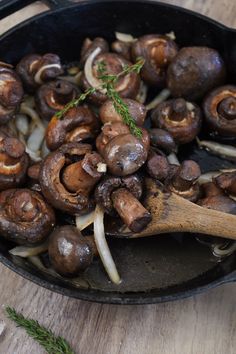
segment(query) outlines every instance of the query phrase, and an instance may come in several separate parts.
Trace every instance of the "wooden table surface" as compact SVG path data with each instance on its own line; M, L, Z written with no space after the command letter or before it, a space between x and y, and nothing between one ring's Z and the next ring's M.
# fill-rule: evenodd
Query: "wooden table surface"
M1 281L0 302L0 321L4 321L6 327L4 333L0 337L0 354L40 354L45 352L20 329L16 329L14 325L4 316L4 306L9 305L14 307L25 314L38 320L43 324L67 339L75 349L76 353L85 354L223 354L236 354L236 284L228 284L192 298L176 302L157 305L135 306L122 306L94 304L67 298L44 289L26 280L15 274L0 264ZM169 3L183 6L214 18L232 27L236 27L236 0L161 0ZM45 5L38 2L6 19L0 21L0 33L23 19L46 9Z

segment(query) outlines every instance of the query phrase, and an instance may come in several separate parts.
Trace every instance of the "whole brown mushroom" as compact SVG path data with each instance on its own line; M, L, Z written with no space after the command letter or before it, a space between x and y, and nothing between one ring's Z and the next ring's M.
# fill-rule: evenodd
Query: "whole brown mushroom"
M54 150L60 147L62 144L70 142L82 142L96 138L99 131L100 125L99 119L95 115L87 106L77 106L79 107L74 107L68 110L61 119L55 116L52 118L47 127L45 135L47 146L50 150Z
M157 128L151 128L153 129L149 129L148 131L150 138L150 145L155 148L157 148L163 150L167 153L169 154L177 151L177 147L172 135L166 130Z
M59 149L52 152L43 160L41 167L39 180L42 192L48 202L56 208L71 214L76 214L80 215L88 212L93 208L94 204L90 196L91 191L104 172L99 172L99 164L103 163L103 159L96 152L92 152L92 145L76 143L68 143L61 146Z
M88 236L84 237L76 227L68 225L56 228L50 236L49 241L49 245L48 249L49 257L51 263L54 269L60 274L64 276L75 276L80 272L86 269L92 262L94 255L96 255L96 248L93 237Z
M35 91L40 85L47 81L49 81L54 79L63 73L62 64L61 66L60 58L55 54L49 53L44 55L34 54L30 54L23 57L17 65L16 70L20 77L23 82L24 86L27 91L31 93Z
M235 136L236 132L236 86L230 85L226 85L217 88L210 92L204 101L203 105L205 120L210 130L222 136Z
M127 106L130 114L138 126L142 126L144 123L146 117L147 111L144 105L134 100L130 99L123 99L123 101ZM100 118L103 124L110 123L119 122L123 122L123 120L119 113L117 113L111 100L106 100L100 108L99 113Z
M199 132L201 128L202 115L199 107L195 103L188 102L181 98L176 99L171 99L161 103L153 111L151 116L152 122L154 126L168 131L172 136L177 144L184 144L190 142L195 139Z
M95 192L95 196L96 202L104 208L105 212L111 215L114 215L114 210L118 213L121 218L131 231L135 232L139 232L144 229L151 220L151 215L144 207L139 201L142 194L142 182L140 178L136 175L131 175L123 178L112 176L107 176L100 182L96 188Z
M126 66L130 66L131 62L127 61L126 59L119 55L114 53L98 53L93 59L93 54L97 52L93 52L87 60L84 69L84 73L81 78L81 85L84 91L92 87L96 87L98 89L89 95L89 99L96 105L100 105L106 101L107 97L104 90L101 86L101 81L99 78L101 74L98 70L98 64L102 62L105 63L106 74L113 75L118 75ZM135 98L139 92L140 84L140 78L138 74L134 72L132 72L125 75L120 76L114 85L115 89L122 98ZM91 57L93 60L91 66L87 65L88 61L90 63Z
M24 94L22 85L21 81L16 72L12 69L11 65L6 63L0 62L0 126L5 124L12 119L15 114L16 113L23 98L23 94Z
M131 51L133 60L135 60L139 57L145 58L145 62L142 68L141 73L141 78L148 84L153 86L162 87L165 85L166 77L166 71L168 66L174 58L178 52L178 48L176 44L169 36L166 35L152 34L141 36L137 41L135 41L132 45Z
M173 97L182 97L188 100L194 101L200 99L210 90L224 83L226 72L224 61L220 55L216 50L211 48L197 46L199 47L185 47L180 50L169 66L167 72L167 85Z
M0 136L0 190L4 190L10 188L19 186L24 183L29 163L29 157L25 150L24 144L16 138L4 136L6 135L2 133Z
M171 167L166 157L158 154L154 151L152 149L149 153L148 158L146 163L147 169L147 173L152 177L160 181L160 182L164 182L169 176L171 172Z
M44 241L45 239L52 230L55 224L55 217L53 209L48 205L40 194L34 191L27 189L8 189L0 193L0 234L7 239L18 244L35 244Z
M235 171L233 172L225 172L214 178L214 181L217 186L223 190L228 194L233 195L231 196L236 196L236 173Z
M36 109L42 119L50 120L55 114L55 113L63 109L67 103L76 98L79 92L77 87L73 84L67 81L63 80L55 80L57 81L52 81L44 84L40 86L35 95L35 101Z

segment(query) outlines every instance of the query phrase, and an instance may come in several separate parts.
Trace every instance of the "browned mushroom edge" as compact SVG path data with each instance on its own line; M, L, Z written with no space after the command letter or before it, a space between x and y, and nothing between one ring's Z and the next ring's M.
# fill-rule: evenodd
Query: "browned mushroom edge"
M113 53L101 53L95 57L92 66L93 71L93 75L98 81L100 75L98 71L98 64L102 62L106 63L106 73L110 75L115 75L119 74L123 70L125 66L132 64L121 56L117 54ZM130 73L120 77L115 84L115 89L119 94L123 98L130 98L135 99L139 91L140 85L140 79L139 75L134 72ZM102 91L98 89L94 93L90 94L89 99L95 104L100 105L104 103L107 99L107 97ZM91 87L84 73L83 73L81 77L81 86L85 91Z
M61 66L60 58L55 54L48 53L44 55L34 54L30 54L23 57L17 65L16 70L20 77L23 83L26 90L31 93L35 91L35 89L43 83L54 79L63 73L62 64Z
M148 156L148 158L146 164L146 169L148 174L152 177L159 180L160 182L164 182L169 176L171 171L171 167L166 157L162 155L157 154L154 150L150 150Z
M210 92L205 99L203 105L205 120L210 130L211 131L223 136L235 136L236 132L236 86L230 85L226 85L217 88Z
M172 135L166 130L157 128L151 128L153 129L149 129L148 131L150 138L150 144L151 146L159 149L164 150L164 152L168 153L168 154L172 152L176 153L177 151L177 147Z
M202 199L198 200L197 204L203 207L220 211L227 213L234 214L236 214L236 202L227 196L222 189L221 189L213 182L210 182L203 184L202 187L204 193L204 197Z
M171 134L174 139L176 143L183 144L190 142L195 139L201 128L202 115L200 108L196 104L188 102L181 98L168 100L159 104L156 109L153 110L151 117L153 125L162 129L167 130Z
M181 97L193 101L200 99L210 90L224 83L226 75L226 71L224 61L218 52L214 49L206 47L202 47L185 47L181 49L170 64L167 71L167 85L171 92L172 96L177 97Z
M165 85L166 77L166 71L168 66L177 54L178 50L177 44L171 39L167 35L149 34L141 37L131 45L132 47L131 51L133 60L135 60L139 57L142 57L146 60L141 71L141 78L147 83L152 86L162 87Z
M62 119L58 119L58 117L54 116L49 123L47 127L45 135L47 146L50 150L54 150L60 147L63 143L74 142L81 142L90 140L96 137L99 132L100 124L99 118L86 106L80 106L69 109L64 115Z
M52 230L55 224L55 217L53 209L48 205L40 194L34 191L27 189L8 189L0 193L0 234L8 240L13 241L18 244L35 244L43 241Z
M96 188L95 192L95 196L96 202L104 208L105 212L111 215L115 215L114 210L118 213L122 220L128 227L131 231L135 232L139 232L144 229L151 220L151 215L144 207L139 201L142 194L142 182L140 178L136 174L131 176L123 177L123 178L112 176L107 176L100 182Z
M44 84L39 87L35 95L35 101L36 109L42 119L50 120L53 117L55 113L63 109L67 103L76 98L79 92L77 87L73 84L67 81L63 80L55 80L57 81L52 81Z
M236 172L225 172L227 173L223 173L213 179L217 186L223 190L227 193L234 196L236 195Z
M97 164L103 160L96 152L92 153L92 145L76 143L69 143L63 145L57 150L49 154L42 162L39 179L42 192L51 205L58 209L72 214L76 214L80 215L88 212L92 209L94 205L93 201L90 197L90 193L95 184L103 174L97 170Z
M22 84L20 79L16 72L12 69L6 64L1 62L0 65L0 125L6 124L8 122L12 119L15 113L16 113L23 98L23 93L24 95Z
M19 186L24 183L29 163L29 155L25 152L25 148L23 144L17 138L9 137L2 137L5 136L1 134L0 139L0 191Z
M97 37L92 40L90 38L86 38L83 43L80 54L80 66L82 69L84 65L89 56L96 48L100 48L101 52L101 53L105 53L109 51L109 46L107 41L100 37Z
M96 253L96 248L93 237L84 237L76 227L68 225L56 228L52 233L49 238L49 245L48 249L49 257L51 263L54 269L60 274L66 276L74 276L80 272L86 269L92 262L93 258Z
M131 47L132 43L130 42L124 42L119 40L115 40L117 41L112 42L111 47L112 51L120 55L125 58L125 59L130 61L132 60L131 53Z
M103 124L110 123L119 122L123 122L123 120L121 116L116 111L113 102L110 100L106 100L100 108L99 113L100 118ZM144 123L146 117L147 111L144 105L134 100L130 99L123 99L123 101L127 106L130 114L138 126L142 126Z

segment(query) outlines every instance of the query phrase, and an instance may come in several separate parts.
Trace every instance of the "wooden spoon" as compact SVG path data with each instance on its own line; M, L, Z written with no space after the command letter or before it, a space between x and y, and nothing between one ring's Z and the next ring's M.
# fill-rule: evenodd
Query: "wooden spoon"
M146 179L147 195L143 203L146 208L152 213L152 220L146 228L141 233L133 233L127 229L116 229L113 227L106 231L107 235L119 237L136 238L164 233L179 232L183 232L198 233L228 238L236 240L236 216L210 209L201 207L173 193L167 193L163 192L156 182L152 179Z

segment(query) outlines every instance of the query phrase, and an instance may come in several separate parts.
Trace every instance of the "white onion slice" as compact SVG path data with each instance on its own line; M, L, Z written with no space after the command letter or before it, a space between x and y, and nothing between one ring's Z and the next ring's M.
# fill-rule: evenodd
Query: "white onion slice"
M236 252L236 242L232 243L228 248L227 245L225 249L220 248L222 247L222 244L217 244L212 246L212 249L214 256L219 257L225 257L231 255L235 250Z
M89 213L81 216L76 216L76 220L75 218L76 223L76 227L81 231L83 230L94 222L95 212L93 211Z
M116 39L122 42L131 43L137 40L135 39L137 38L135 38L130 34L118 32L115 32Z
M58 78L72 83L78 85L79 85L80 80L82 73L82 71L78 72L76 75L72 76L71 75L59 76Z
M167 158L167 159L170 164L178 165L179 167L180 163L178 159L176 154L174 153L172 153L168 155Z
M47 146L46 141L44 138L41 149L41 154L42 158L45 158L50 152L50 151Z
M221 171L210 171L212 172L205 173L201 175L198 179L198 183L200 184L204 184L210 182L212 182L212 178L216 177L222 173Z
M140 87L137 97L136 95L136 100L141 103L144 104L146 100L147 96L148 87L147 86L143 81L141 81L140 86Z
M36 246L17 246L10 250L9 253L13 255L18 256L25 258L28 257L35 256L42 253L47 251L48 249L48 241Z
M35 110L29 106L27 106L27 104L23 102L20 107L20 113L28 115L38 126L44 127L44 126L39 116Z
M121 280L111 254L105 237L104 224L103 220L104 218L104 212L102 208L98 205L97 205L95 209L94 228L94 238L97 248L99 254L102 262L106 271L109 276L109 277L113 283L118 284L122 281Z
M172 32L166 33L166 36L170 38L170 39L174 41L176 38L175 32L174 31L170 31Z
M27 141L27 145L28 149L34 152L35 152L39 151L43 141L45 132L45 129L41 127L37 126L32 132Z
M27 153L28 153L32 161L36 162L40 162L42 160L40 151L37 151L35 152L31 150L26 146L25 150L26 152Z
M146 109L149 110L153 109L158 105L167 99L170 95L170 91L167 89L163 89L153 100L146 105Z
M45 65L40 68L37 72L34 77L34 81L38 84L43 84L43 81L41 79L42 72L46 70L47 69L52 68L56 68L61 69L61 65L59 64L47 64L49 65Z
M107 92L105 90L101 88L101 84L100 80L96 78L93 74L93 67L92 69L93 62L96 56L101 52L101 48L98 47L90 54L85 63L84 70L85 76L89 84L94 88L95 88L102 93L103 93Z
M200 147L204 148L211 153L224 158L235 161L236 159L236 149L234 146L222 144L216 142L210 141L204 141L206 140L200 141L197 137L196 140L199 146Z
M107 170L107 165L105 163L99 162L97 165L97 171L101 173L105 173Z
M29 124L27 116L24 114L17 114L16 116L15 123L16 127L20 133L22 133L24 136L28 134L29 130Z

